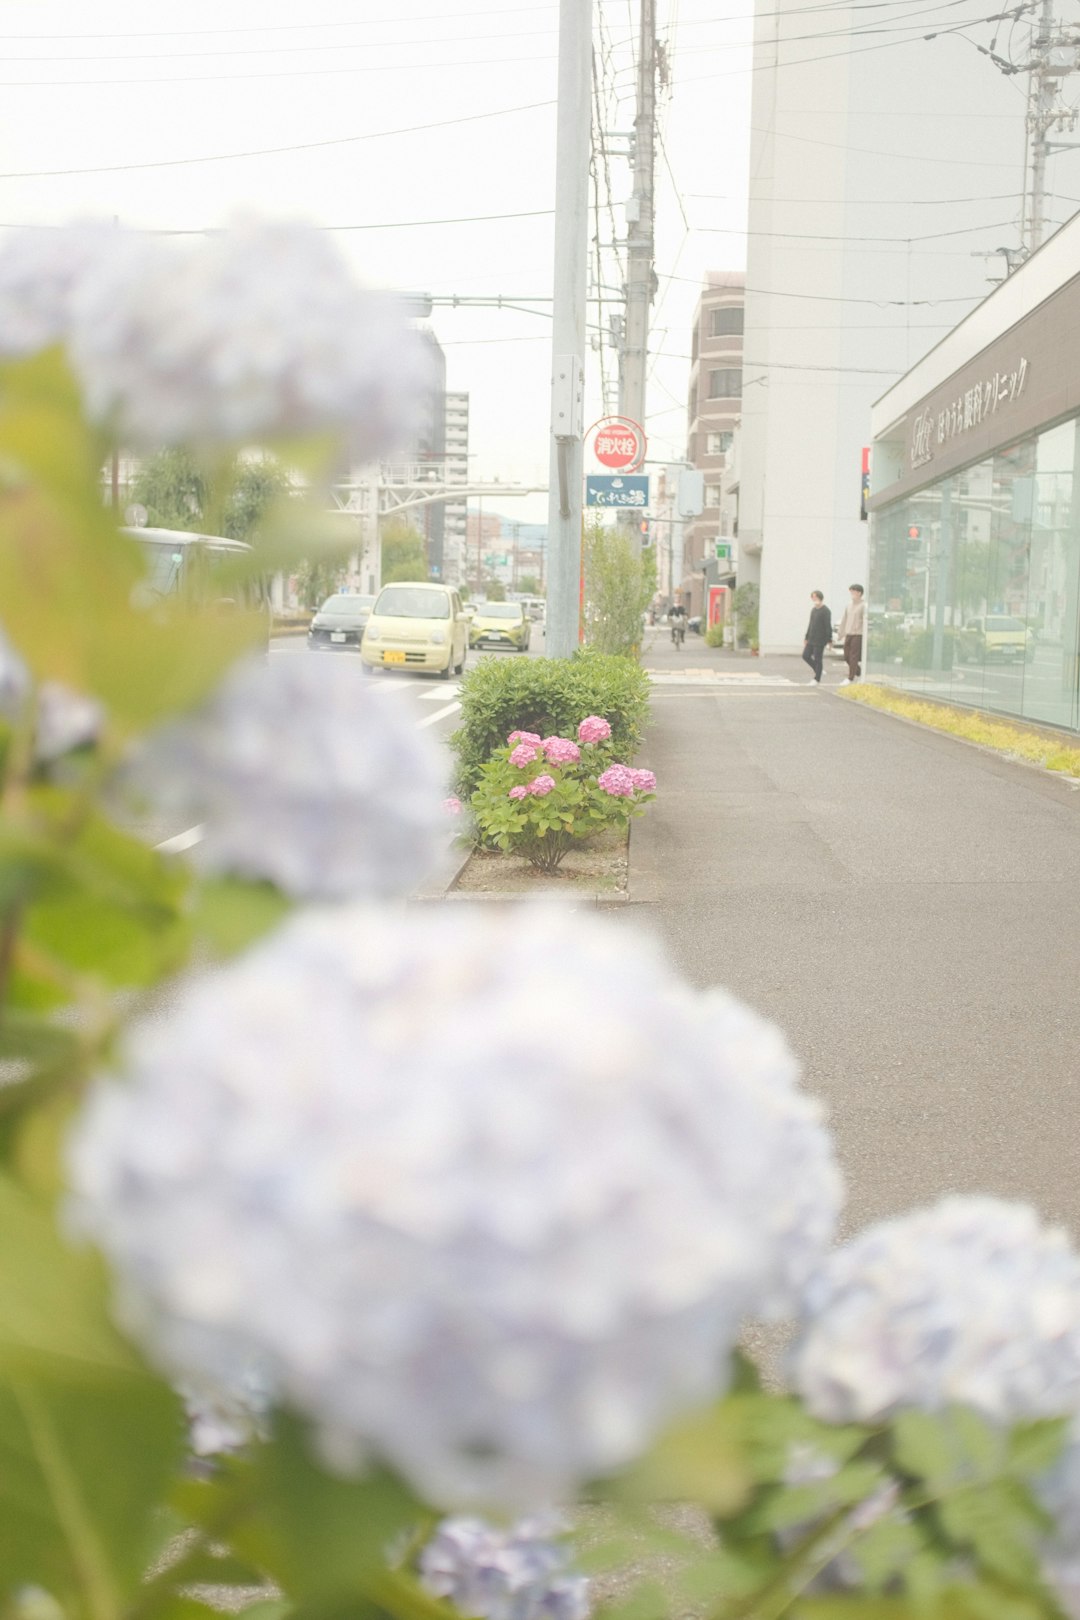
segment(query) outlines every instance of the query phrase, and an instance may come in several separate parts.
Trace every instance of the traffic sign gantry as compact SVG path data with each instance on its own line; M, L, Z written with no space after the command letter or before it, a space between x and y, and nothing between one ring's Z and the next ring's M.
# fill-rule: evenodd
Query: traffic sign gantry
M628 471L640 465L645 458L647 441L644 431L640 425L628 418L610 417L599 421L590 432L593 455L600 465L616 471Z

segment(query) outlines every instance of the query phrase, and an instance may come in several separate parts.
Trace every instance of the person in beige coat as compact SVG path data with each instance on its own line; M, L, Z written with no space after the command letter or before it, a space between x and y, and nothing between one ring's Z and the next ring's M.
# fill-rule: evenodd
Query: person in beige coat
M852 684L861 676L861 663L866 621L866 609L863 586L854 584L849 587L850 602L846 607L837 632L843 641L844 655L849 675L840 685Z

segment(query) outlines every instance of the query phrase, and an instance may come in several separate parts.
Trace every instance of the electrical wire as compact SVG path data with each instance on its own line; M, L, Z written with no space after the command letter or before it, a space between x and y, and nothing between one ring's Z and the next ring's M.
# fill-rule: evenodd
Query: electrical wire
M438 70L479 67L532 64L557 61L557 53L533 54L500 58L442 59L427 63L416 62L415 58L397 63L363 64L329 68L294 68L249 74L220 73L138 77L0 80L1 88L87 87L126 86L137 88L198 83L239 84L308 77L347 76L369 73L420 72L430 68Z
M144 31L103 31L78 33L0 34L0 40L33 40L102 39L111 41L120 38L169 38L251 33L290 32L324 29L334 29L443 19L446 15L444 11L435 12L333 21L228 26L205 29L198 28ZM502 6L490 9L455 12L457 18L483 16L506 17L508 8ZM515 14L537 11L553 11L557 8L551 2L515 7Z
M329 148L423 132L503 117L556 106L555 98L542 101L393 129L243 151L168 159L43 170L0 172L0 180L57 177L152 170Z
M878 308L895 307L937 307L949 304L970 304L980 300L983 294L930 299L886 299L851 297L843 295L828 295L748 287L744 285L741 290L752 295L771 297L782 297L849 304L867 304ZM659 279L675 280L698 287L702 291L714 290L708 282L703 283L700 278L684 277L671 274L662 274Z
M515 40L533 37L550 37L559 31L555 28L503 31L494 34L462 35L460 31L448 36L426 36L420 41L403 39L308 45L286 45L219 50L121 53L98 53L90 55L62 55L8 56L8 62L131 62L197 59L208 57L279 55L283 54L339 52L343 50L367 50L447 44L447 43ZM951 0L954 5L965 0Z

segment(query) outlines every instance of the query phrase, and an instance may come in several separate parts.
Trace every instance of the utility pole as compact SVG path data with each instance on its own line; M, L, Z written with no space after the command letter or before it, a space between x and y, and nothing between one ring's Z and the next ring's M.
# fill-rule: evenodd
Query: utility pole
M1055 107L1058 100L1058 87L1050 71L1050 43L1054 28L1053 0L1041 0L1039 19L1032 47L1032 59L1029 75L1027 126L1029 149L1029 176L1026 188L1023 241L1030 253L1041 245L1046 225L1045 210L1046 161L1048 154L1048 132L1055 119Z
M1075 133L1078 119L1077 109L1066 102L1063 92L1065 80L1080 69L1080 38L1075 25L1062 26L1054 19L1053 0L1041 0L1038 19L1031 42L1028 66L1028 97L1026 131L1028 155L1022 226L1022 257L1026 257L1043 243L1048 223L1046 215L1046 168L1048 155L1075 148L1076 141L1050 141L1051 131ZM1011 257L1006 256L1007 274L1014 268Z
M650 311L656 288L654 261L654 188L657 49L656 36L656 0L640 0L640 27L633 151L633 192L627 207L627 272L625 330L620 356L619 389L619 413L645 427L646 389ZM632 514L623 514L627 531L634 534L639 551L642 537Z
M578 646L578 591L581 561L583 474L583 366L586 347L586 320L591 112L592 0L560 0L560 15L555 202L555 242L553 292L553 346L548 534L547 656L569 658Z

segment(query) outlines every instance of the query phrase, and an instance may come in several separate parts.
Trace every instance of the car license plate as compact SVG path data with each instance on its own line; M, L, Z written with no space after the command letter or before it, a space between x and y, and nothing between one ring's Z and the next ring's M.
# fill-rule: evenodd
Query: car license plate
M332 642L344 642L346 639L346 632L331 632L330 638Z
M404 664L406 660L406 656L404 651L396 650L388 650L384 652L384 664Z

